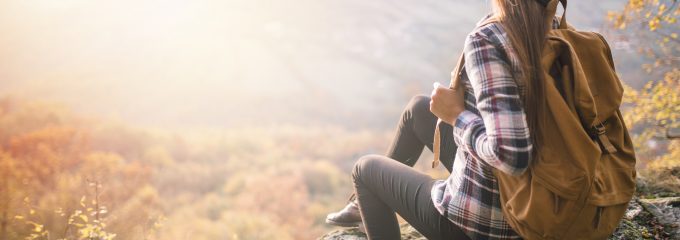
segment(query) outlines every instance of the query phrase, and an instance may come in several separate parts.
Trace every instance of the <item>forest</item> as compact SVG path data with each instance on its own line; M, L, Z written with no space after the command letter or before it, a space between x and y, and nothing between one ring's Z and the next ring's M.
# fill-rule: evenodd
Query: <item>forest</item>
M213 100L218 92L208 92L205 104L193 107L204 99L179 98L166 102L159 93L138 90L151 99L158 98L163 105L140 102L141 110L129 111L137 102L104 103L106 88L116 83L103 81L101 93L84 93L87 98L73 92L43 98L44 89L84 88L98 83L75 83L60 78L87 78L91 73L71 76L62 69L52 75L21 75L25 72L45 72L53 63L21 68L21 58L4 57L0 67L0 81L5 89L0 96L0 240L35 239L315 239L333 228L324 223L326 214L341 208L351 192L350 169L356 159L367 153L384 153L394 133L400 110L414 93L427 93L431 80L414 80L423 70L433 77L447 71L448 65L438 62L431 65L413 66L393 59L394 55L348 50L340 54L360 63L361 67L378 69L348 83L313 77L316 69L306 72L292 61L286 65L299 82L291 83L290 96L244 96L225 106L225 114L209 106L221 104ZM636 148L638 176L680 195L680 69L678 63L680 48L677 0L630 0L626 1L603 1L606 11L597 16L598 24L616 48L617 65L626 89L622 111ZM420 53L415 57L452 62L457 54L440 53L438 42L448 40L439 25L418 22L399 29L410 31L423 28L435 42L416 42L402 47ZM429 169L427 159L432 156L426 150L416 168L438 178L446 178L445 168ZM437 10L441 3L430 1L410 16L417 19ZM119 115L100 114L99 110L112 108L124 105ZM61 79L46 79L23 86L21 82L55 75ZM156 109L164 114L140 120L144 113ZM317 51L340 51L347 46L331 45ZM186 82L171 86L196 94ZM120 99L137 96L134 89L115 96ZM211 84L211 79L198 77L189 84ZM211 116L208 120L191 117L201 110ZM382 96L368 95L376 89L391 92ZM267 31L280 31L282 25L268 24ZM182 78L192 73L168 68ZM324 91L324 85L339 84L337 89ZM11 47L2 47L0 55L12 53ZM354 90L367 83L373 89ZM146 73L121 77L149 77ZM367 4L363 10L383 7ZM9 43L12 39L0 37L0 43ZM572 9L581 9L588 4L579 3ZM417 49L418 44L428 45L429 49ZM279 54L290 54L284 45ZM104 73L113 74L115 69L104 69ZM440 23L449 20L429 17ZM306 48L306 54L320 54ZM357 104L364 97L369 104ZM339 61L328 65L343 67ZM0 24L0 31L11 28ZM585 18L588 13L573 14ZM582 19L579 24L592 26ZM447 51L460 46L458 42ZM311 94L302 97L300 91ZM464 35L450 34L452 38Z
M1 236L5 239L90 239L93 235L105 239L220 239L310 239L322 233L325 213L338 206L350 191L349 178L338 165L349 164L346 159L357 158L355 154L385 147L386 134L375 132L353 132L333 127L316 128L286 127L231 130L221 133L211 132L193 133L191 138L174 134L136 129L119 123L97 121L80 117L58 106L14 99L5 98L0 101L2 138L0 180L2 184L0 212L2 217ZM314 144L307 144L318 139L328 139Z

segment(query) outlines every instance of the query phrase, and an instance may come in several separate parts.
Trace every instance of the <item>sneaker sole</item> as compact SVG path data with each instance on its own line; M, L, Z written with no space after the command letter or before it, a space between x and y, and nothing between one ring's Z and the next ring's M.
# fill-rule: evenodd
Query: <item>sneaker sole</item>
M327 219L324 221L328 224L343 227L360 227L358 226L362 223L361 221L355 222L338 222L328 219Z

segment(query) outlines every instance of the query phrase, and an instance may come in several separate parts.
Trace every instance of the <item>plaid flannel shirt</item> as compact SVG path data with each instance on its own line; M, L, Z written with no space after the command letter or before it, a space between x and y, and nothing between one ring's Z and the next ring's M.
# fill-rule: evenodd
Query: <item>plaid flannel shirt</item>
M451 175L445 180L440 180L433 186L431 194L435 206L439 212L460 228L472 239L517 239L521 238L508 224L504 219L501 207L497 181L491 169L497 169L507 174L518 175L527 170L531 159L532 144L521 97L525 89L515 81L515 76L521 75L521 65L500 23L494 22L482 26L478 25L466 38L464 50L466 61L461 78L465 87L465 110L458 116L453 129L454 141L458 147Z

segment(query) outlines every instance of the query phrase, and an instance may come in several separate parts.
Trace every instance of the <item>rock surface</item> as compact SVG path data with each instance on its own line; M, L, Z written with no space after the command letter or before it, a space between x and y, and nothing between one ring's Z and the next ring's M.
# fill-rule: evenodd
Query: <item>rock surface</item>
M642 206L658 220L660 224L668 226L669 233L673 236L680 236L680 197L667 197L663 198L649 199L644 199L640 200Z
M356 227L353 228L350 228L335 230L319 238L321 240L367 240L367 236ZM406 223L402 223L400 226L402 238L402 240L426 240L426 238L424 237L412 227Z
M610 240L647 239L663 239L680 240L680 220L680 197L671 197L639 200L636 196L630 203L625 216L620 223L614 234L609 238ZM320 240L367 240L366 235L357 228L347 228L335 230L321 237ZM403 223L401 226L402 239L415 240L424 240L426 239L407 223Z

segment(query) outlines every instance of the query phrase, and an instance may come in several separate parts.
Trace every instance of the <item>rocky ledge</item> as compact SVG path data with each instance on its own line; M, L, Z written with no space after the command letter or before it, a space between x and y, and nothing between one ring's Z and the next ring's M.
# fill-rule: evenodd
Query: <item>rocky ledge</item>
M609 239L625 240L632 239L661 239L680 240L680 193L671 191L660 191L641 180L638 183L638 193L630 203L624 218L615 232ZM367 240L366 235L357 228L347 228L335 230L319 238L321 240ZM415 240L413 239L424 240L427 239L406 223L403 223L401 226L402 239Z

